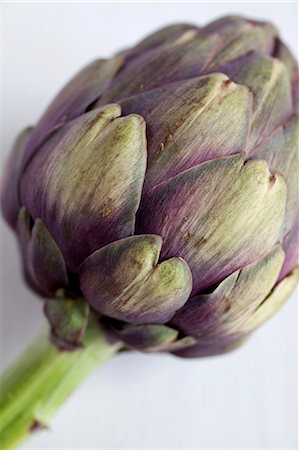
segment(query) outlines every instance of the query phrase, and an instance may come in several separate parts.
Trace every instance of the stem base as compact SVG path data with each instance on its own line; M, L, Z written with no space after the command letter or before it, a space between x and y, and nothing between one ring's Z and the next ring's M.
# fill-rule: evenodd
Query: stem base
M120 343L109 343L105 335L92 317L84 335L82 348L70 352L57 349L48 339L48 330L42 332L16 363L3 374L0 379L0 450L11 450L23 441L35 428L46 427L49 420L66 399L85 378L97 367L112 357L121 347Z

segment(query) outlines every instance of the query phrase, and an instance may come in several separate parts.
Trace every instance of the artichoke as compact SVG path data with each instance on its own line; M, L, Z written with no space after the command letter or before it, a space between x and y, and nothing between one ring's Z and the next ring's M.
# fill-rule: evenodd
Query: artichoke
M90 320L96 320L112 341L122 341L126 347L142 351L166 351L186 358L218 354L236 348L283 304L296 284L298 248L298 122L296 112L298 96L298 70L296 61L271 24L237 17L226 17L200 28L185 24L170 26L151 35L134 47L121 52L111 59L94 61L77 74L57 95L35 127L26 129L18 138L6 168L2 191L2 209L4 217L16 233L21 250L24 276L29 286L45 300L45 312L51 326L51 338L60 349L80 349Z
M134 47L108 60L96 60L76 75L56 97L35 127L26 129L18 138L8 163L2 194L2 213L18 235L26 282L46 300L45 311L51 325L53 337L66 346L79 344L91 310L119 339L137 350L167 350L182 356L199 356L220 353L238 345L285 301L295 283L298 243L298 124L295 108L297 64L272 25L236 17L227 17L200 28L190 25L174 25L153 34Z

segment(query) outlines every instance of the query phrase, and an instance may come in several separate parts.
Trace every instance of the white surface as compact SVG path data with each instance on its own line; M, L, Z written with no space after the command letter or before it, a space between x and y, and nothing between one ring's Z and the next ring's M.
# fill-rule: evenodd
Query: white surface
M297 303L295 294L279 314L256 333L246 346L229 355L209 359L183 360L168 356L131 354L121 355L93 374L56 415L49 431L38 434L22 449L100 449L125 448L209 449L216 448L291 449L297 448ZM123 47L133 44L149 32L171 22L185 21L203 24L220 15L238 13L272 21L277 25L289 46L297 53L297 5L284 3L222 3L123 4L45 4L3 4L3 90L2 107L4 112L1 161L9 149L17 132L27 125L35 122L52 97L68 78L86 63L99 56L107 56ZM3 366L9 364L27 345L43 321L40 302L27 289L22 282L19 267L19 260L13 235L1 222L1 282L3 302L1 324L3 342L1 360Z

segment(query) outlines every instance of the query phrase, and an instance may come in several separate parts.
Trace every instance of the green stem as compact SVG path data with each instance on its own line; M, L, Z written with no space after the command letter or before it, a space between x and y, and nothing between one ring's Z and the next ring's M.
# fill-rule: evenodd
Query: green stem
M42 332L16 363L0 377L0 450L10 450L14 448L28 436L36 426L46 426L49 420L59 407L79 384L97 367L113 356L121 348L119 343L110 344L104 334L92 320L84 335L82 348L71 352L58 350L48 339L48 330Z

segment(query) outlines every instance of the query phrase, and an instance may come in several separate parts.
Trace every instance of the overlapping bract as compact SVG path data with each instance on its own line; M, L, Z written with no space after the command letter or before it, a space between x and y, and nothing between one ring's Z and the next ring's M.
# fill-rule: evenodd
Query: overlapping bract
M18 235L26 280L35 291L47 298L46 311L56 342L77 346L87 322L89 308L120 339L130 347L144 351L170 351L181 356L205 356L224 352L236 347L283 304L296 283L298 252L298 120L297 116L298 80L297 64L272 25L236 17L227 17L200 28L190 25L174 25L153 34L136 46L108 60L98 60L83 69L58 95L35 127L24 131L17 140L6 169L2 190L2 212Z

